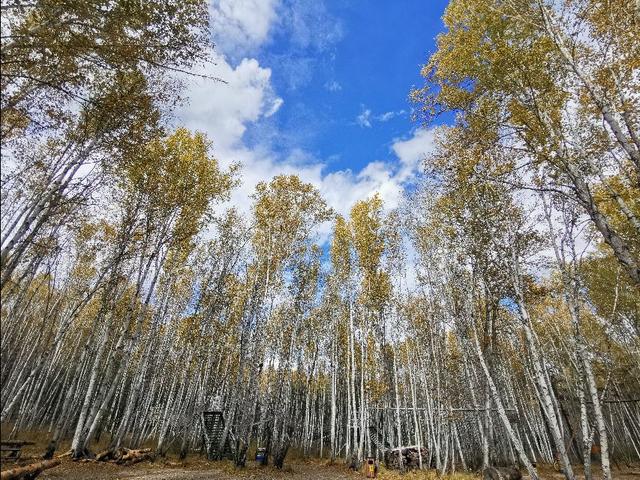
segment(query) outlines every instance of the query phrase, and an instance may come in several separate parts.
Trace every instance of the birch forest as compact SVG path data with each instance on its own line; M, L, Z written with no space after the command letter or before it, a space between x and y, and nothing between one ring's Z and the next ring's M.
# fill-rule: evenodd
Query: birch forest
M224 167L215 159L215 139L175 124L172 112L181 101L184 81L211 56L209 7L205 0L130 1L126 0L2 0L2 90L1 413L3 442L37 431L43 458L92 459L99 453L150 448L155 458L205 456L203 412L220 409L225 424L212 460L228 456L237 468L246 468L259 446L266 452L264 462L282 469L292 457L318 459L362 470L370 457L401 472L419 468L445 475L516 465L531 479L544 478L544 464L562 478L613 479L619 469L640 464L640 3L632 0L450 0L443 18L444 29L422 67L423 84L407 92L417 125L434 129L437 148L424 158L420 183L406 190L399 208L388 208L380 194L355 202L348 215L337 215L316 186L291 173L260 182L241 209L229 202L245 175L240 163ZM224 88L227 79L210 77L211 88Z

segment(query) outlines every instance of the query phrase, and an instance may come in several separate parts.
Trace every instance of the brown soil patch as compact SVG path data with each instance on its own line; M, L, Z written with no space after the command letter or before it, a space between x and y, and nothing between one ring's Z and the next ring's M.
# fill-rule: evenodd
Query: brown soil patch
M221 480L251 479L278 480L308 480L333 479L337 480L362 478L362 474L351 472L341 465L327 465L313 462L292 464L282 470L278 470L272 467L261 467L255 464L249 464L246 469L236 470L230 462L209 462L202 460L191 460L184 463L143 462L127 467L105 462L74 462L65 458L62 464L44 472L37 478L48 479L105 480L112 479L147 480L196 480L200 479Z
M38 478L47 479L101 480L116 479L141 480L273 480L353 480L365 478L364 473L351 471L342 464L331 465L326 462L316 461L293 461L281 471L272 467L262 467L250 461L246 469L236 470L231 462L210 462L196 458L184 462L167 461L161 462L145 462L127 467L106 462L76 462L66 459L58 466L42 473ZM438 478L435 471L410 472L404 475L394 471L385 471L383 468L378 477L381 480L434 480ZM615 472L615 478L619 480L640 480L640 469L630 468ZM538 469L541 479L558 480L565 478L562 474L548 467L542 467ZM481 478L478 474L460 473L446 478L452 480L468 480ZM594 478L599 478L600 472L594 468ZM2 469L11 468L11 464L4 464Z

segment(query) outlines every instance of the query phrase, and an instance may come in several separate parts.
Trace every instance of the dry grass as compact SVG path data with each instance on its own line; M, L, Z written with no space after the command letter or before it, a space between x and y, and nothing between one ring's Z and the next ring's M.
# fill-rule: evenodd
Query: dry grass
M424 470L420 471L414 470L403 474L394 470L388 470L381 466L378 476L379 479L384 480L437 480L468 480L481 478L479 474L464 472L446 475L444 476L439 476L437 470Z

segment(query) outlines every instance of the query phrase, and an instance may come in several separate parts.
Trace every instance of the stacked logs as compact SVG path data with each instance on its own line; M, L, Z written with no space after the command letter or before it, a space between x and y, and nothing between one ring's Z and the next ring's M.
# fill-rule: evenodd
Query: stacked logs
M97 454L95 458L96 461L107 461L127 466L147 460L153 460L154 456L150 448L140 449L129 449L125 447L114 450L106 450Z
M424 447L410 446L398 448L385 451L385 463L388 469L402 469L407 470L418 469L420 466L420 456L422 459L422 466L427 468L428 456L428 450Z

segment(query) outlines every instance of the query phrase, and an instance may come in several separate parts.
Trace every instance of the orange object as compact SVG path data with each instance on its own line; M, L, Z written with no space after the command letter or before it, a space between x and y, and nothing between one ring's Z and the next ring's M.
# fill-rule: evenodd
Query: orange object
M373 458L368 458L366 463L365 466L366 478L376 478L377 476L377 466Z

